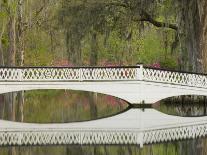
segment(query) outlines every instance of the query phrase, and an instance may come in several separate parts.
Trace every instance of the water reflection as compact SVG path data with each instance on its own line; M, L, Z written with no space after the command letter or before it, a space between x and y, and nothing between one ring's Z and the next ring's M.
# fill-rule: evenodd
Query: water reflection
M9 94L0 95L0 119L20 122L19 115L23 115L23 121L23 122L34 123L61 123L77 121L82 121L101 118L109 116L114 115L121 112L128 107L128 103L120 99L114 97L101 94L80 91L62 90L35 90L31 91L25 91L24 96L23 114L18 113L20 107L19 106L17 96L16 97L14 105L15 117L9 117L9 108L11 100L10 99L8 104L7 95Z
M12 154L26 154L31 155L40 154L50 154L54 150L53 154L58 154L56 155L62 154L66 155L71 154L124 154L147 154L152 155L156 154L160 154L160 151L168 154L186 154L182 152L190 153L191 150L196 154L200 151L205 152L205 139L192 139L194 140L182 141L177 141L169 143L166 142L163 144L144 145L144 149L138 149L138 146L134 145L117 146L107 146L103 145L99 146L79 146L81 145L75 146L50 146L37 147L39 146L31 147L5 147L2 149L0 149L0 154L11 154L8 152L12 151ZM126 112L127 113L131 112L129 111L140 112L143 114L141 118L145 120L142 125L143 129L148 126L148 131L152 127L156 128L155 132L152 130L152 138L160 140L160 136L166 140L162 140L162 142L166 141L169 137L168 132L163 131L168 129L170 127L161 126L161 132L157 134L156 133L157 128L156 124L170 124L176 126L177 123L177 130L173 126L172 128L176 133L180 133L179 135L174 133L170 135L176 137L181 134L181 133L185 136L185 132L179 132L181 126L178 124L184 120L190 120L187 118L182 118L182 121L172 116L168 116L162 113L162 115L157 111L153 109L144 109L144 111L137 109L132 109ZM128 124L124 124L128 121L126 119L122 126L134 125L136 126L138 122L134 122L134 120L131 120L133 122L128 122ZM144 139L151 142L151 138ZM193 133L190 133L189 136L193 136ZM194 147L189 149L189 145ZM134 117L129 116L129 118L133 119ZM173 141L178 139L171 138ZM138 113L136 113L136 116L139 116ZM199 120L203 119L200 116ZM165 117L167 116L169 120ZM121 114L122 115L125 113ZM128 117L123 117L126 118Z
M24 121L30 122L53 122L50 120L55 119L55 121L69 121L67 122L94 118L98 118L114 114L123 110L129 106L126 103L119 99L99 94L86 94L83 92L63 91L65 90L49 91L31 91L25 92L24 115ZM35 154L41 155L50 154L57 155L80 154L113 154L117 155L134 154L138 154L142 155L146 154L150 155L161 154L173 155L180 154L184 155L193 154L201 154L205 155L207 153L206 149L207 139L205 138L201 138L199 139L195 139L178 141L161 143L155 144L144 145L144 148L140 149L136 146L132 145L118 146L53 146L41 146L4 147L0 147L0 155L14 154L37 155ZM188 102L188 100L177 100L177 102L168 99L164 101L166 102L161 101L152 106L165 113L169 114L185 116L189 116L188 107L189 106L191 110L190 113L193 116L192 114L202 115L202 109L200 110L194 107L205 107L202 99L198 102ZM4 114L7 112L8 108L5 102L5 97L1 95L0 99L1 113L2 118L8 117ZM151 106L147 107L142 106L140 107L135 105L133 108L140 108L144 111ZM93 100L88 100L87 101L88 97L94 97ZM96 105L94 109L89 107ZM18 111L16 108L16 116L18 115ZM96 103L92 102L95 97ZM180 101L183 101L180 105ZM172 105L176 103L176 106Z
M183 96L177 96L164 99L154 104L154 108L164 113L171 115L181 116L186 117L193 117L206 116L207 114L207 101L206 96L187 95Z

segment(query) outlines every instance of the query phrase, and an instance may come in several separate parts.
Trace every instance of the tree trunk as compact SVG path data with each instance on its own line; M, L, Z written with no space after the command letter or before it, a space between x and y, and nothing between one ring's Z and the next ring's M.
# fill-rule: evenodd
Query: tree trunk
M1 40L2 38L0 36L0 66L4 66L4 60L3 53L3 49Z
M19 66L23 66L24 64L24 41L23 24L23 2L24 2L23 0L19 0L18 3L18 17L17 34L17 41L18 45L17 54L17 65ZM18 105L18 120L22 122L23 122L24 117L23 114L24 98L24 91L21 91L17 93L18 103L17 101Z
M16 29L15 31L16 22L15 15L10 15L8 25L8 35L9 41L8 54L7 65L10 66L15 66L15 62L16 50Z
M2 22L2 27L0 35L0 66L4 66L4 59L3 48L2 41L3 35L5 31L5 25L3 20Z
M183 48L182 55L182 61L185 65L186 54L187 56L187 64L184 68L184 69L192 71L203 72L201 71L207 70L207 43L206 45L207 39L207 5L207 1L205 0L192 0L186 1L188 0L181 0L183 1L178 1L180 4L180 16L179 14L180 20L180 28L179 32L183 32L185 40L184 45L185 48Z
M200 21L200 50L202 54L203 71L206 72L207 72L207 1L205 0L200 0L202 1L198 2L199 13Z
M196 71L200 69L201 64L197 63L200 62L199 60L200 53L199 48L199 36L198 38L199 31L199 27L198 12L196 0L188 0L190 1L184 0L178 1L179 5L180 3L179 21L179 32L184 35L182 35L180 36L184 39L181 39L183 48L182 49L180 56L181 58L180 65L182 70Z
M68 57L68 61L74 65L79 66L82 64L81 57L81 40L76 37L79 37L73 34L73 33L69 31L69 32L66 33L66 42Z
M96 32L92 32L91 45L90 60L90 65L92 66L96 66L98 62L98 48L97 33Z
M18 15L17 30L17 42L18 46L17 53L17 65L19 66L23 66L24 62L24 40L23 25L23 0L19 0L18 3Z

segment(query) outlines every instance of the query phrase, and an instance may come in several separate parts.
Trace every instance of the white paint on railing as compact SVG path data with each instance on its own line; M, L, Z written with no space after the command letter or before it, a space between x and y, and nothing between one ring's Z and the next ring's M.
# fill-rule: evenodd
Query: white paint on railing
M140 64L140 65L132 67L116 67L96 68L98 67L92 68L0 68L0 84L1 86L0 93L4 93L18 91L26 90L43 89L70 89L75 90L90 91L114 96L125 100L131 103L141 103L144 99L145 103L153 103L158 101L161 99L173 96L186 95L207 95L207 76L198 74L175 72L171 71L147 68Z
M139 81L143 80L143 64L138 64L137 67L137 77L136 75L137 80L141 80Z
M47 68L0 68L0 80L3 81L23 81L21 82L28 81L115 81L120 80L118 81L143 80L145 81L156 82L174 84L191 86L207 88L207 76L203 75L188 73L176 72L156 69L144 68L142 64L138 64L137 67L115 67L107 68L109 67L103 68Z

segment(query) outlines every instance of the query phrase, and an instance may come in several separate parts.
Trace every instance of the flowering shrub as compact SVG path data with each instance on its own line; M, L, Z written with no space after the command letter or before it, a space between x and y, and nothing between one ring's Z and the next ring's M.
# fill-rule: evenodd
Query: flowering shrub
M71 67L75 66L66 59L62 59L64 60L57 60L53 62L53 66L66 67Z
M156 68L161 68L160 63L158 62L154 63L150 66Z

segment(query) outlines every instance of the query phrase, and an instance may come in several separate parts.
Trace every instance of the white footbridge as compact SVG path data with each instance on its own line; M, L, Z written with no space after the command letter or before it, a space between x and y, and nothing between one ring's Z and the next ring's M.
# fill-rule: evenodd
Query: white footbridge
M203 74L199 74L148 68L138 65L139 66L115 67L95 67L83 68L79 67L69 68L65 67L59 68L46 67L20 68L0 68L0 93L5 93L23 90L46 89L67 89L89 91L112 95L123 99L131 103L153 103L167 97L182 95L207 95L207 76ZM207 135L207 116L201 117L182 117L166 115L153 109L147 109L143 110L135 108L118 115L111 117L102 119L83 122L79 122L59 124L43 124L23 123L0 120L0 146L17 145L46 145L69 144L77 144L81 145L92 144L135 144L141 146L148 144L185 139L203 137Z
M144 101L146 103L154 103L162 99L173 96L186 95L207 95L207 75L203 74L190 73L184 72L173 71L143 67L143 65L138 65L136 66L114 67L74 67L70 68L66 67L37 67L7 68L0 68L0 93L4 93L24 90L45 89L66 89L87 91L100 93L114 96L125 100L131 103L140 103Z

